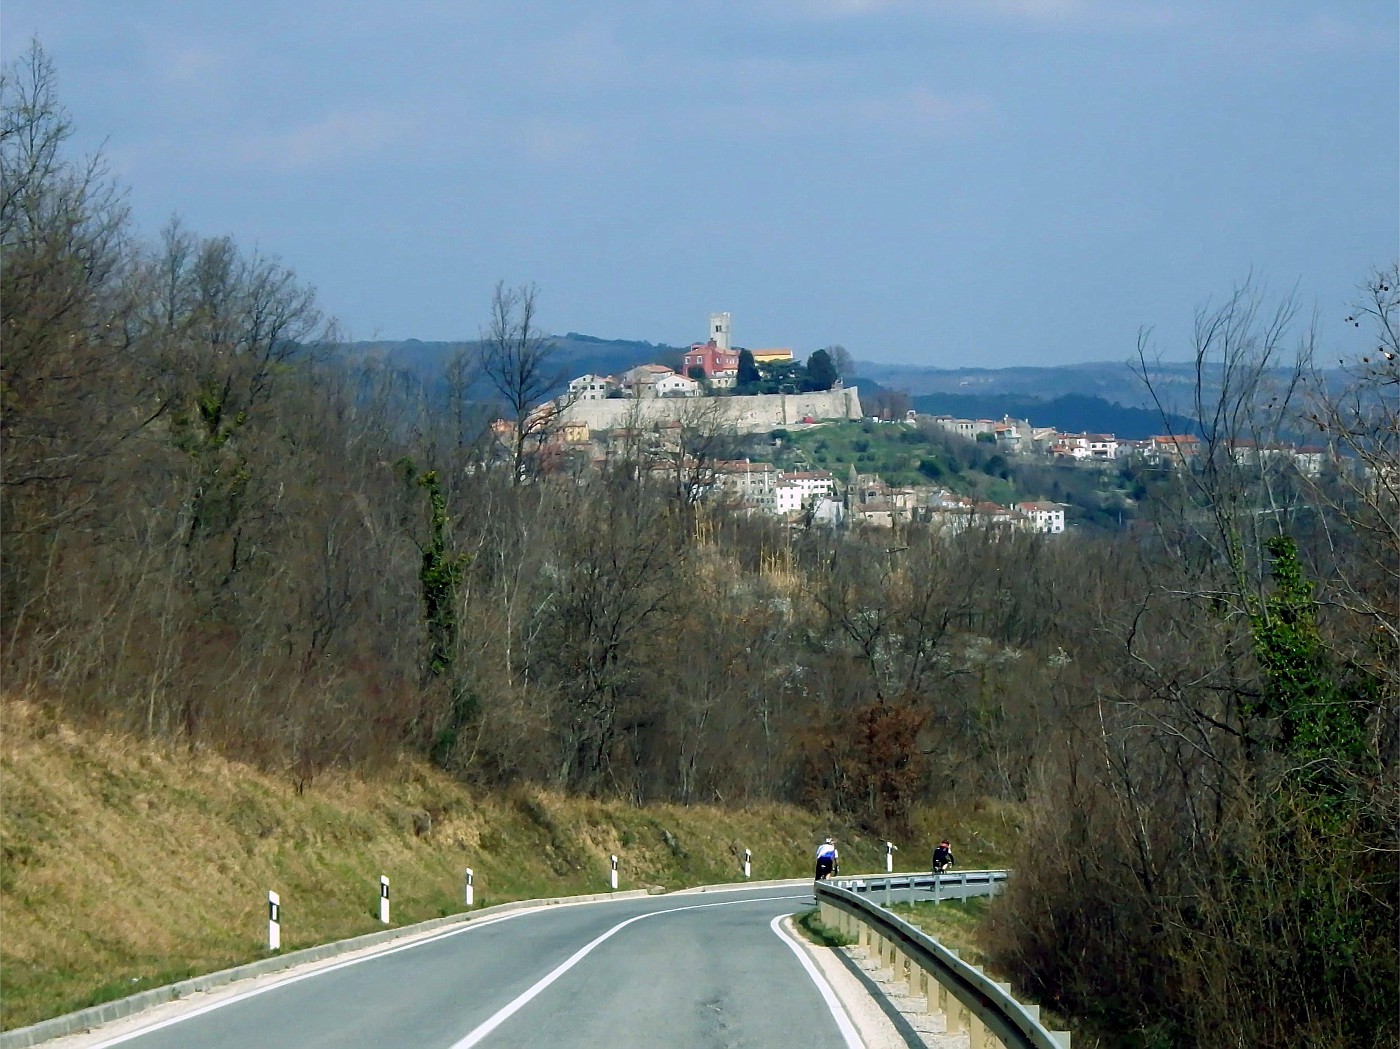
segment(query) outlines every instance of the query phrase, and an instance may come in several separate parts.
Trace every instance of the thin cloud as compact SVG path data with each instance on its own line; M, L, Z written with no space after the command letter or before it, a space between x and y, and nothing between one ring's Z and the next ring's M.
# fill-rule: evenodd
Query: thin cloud
M383 153L402 144L412 130L412 122L392 113L375 109L333 113L314 121L271 133L248 136L234 150L238 160L248 164L266 164L278 169L302 171L330 166Z
M833 134L847 135L871 132L924 138L966 133L986 123L995 112L991 100L982 94L942 93L927 86L920 85L893 92L834 98L807 98L788 102L742 103L709 107L695 114L687 121L690 126L748 137L827 137Z
M611 29L600 26L587 26L574 29L560 36L545 40L530 56L533 74L537 80L579 88L615 85L622 81L631 62Z
M1035 27L1048 26L1099 28L1148 28L1165 26L1176 22L1178 5L1142 0L1135 2L1096 0L773 0L767 7L775 13L826 20L856 19L887 15L933 19L949 17L961 19L1019 23Z
M850 124L862 126L878 126L909 131L922 130L936 132L949 131L969 127L984 120L991 114L993 107L989 99L981 95L940 93L926 86L916 86L894 94L857 99L840 106L838 110Z
M525 159L542 164L552 164L570 160L577 161L586 155L593 153L598 142L598 135L582 122L557 120L533 119L524 122L517 133L525 152Z

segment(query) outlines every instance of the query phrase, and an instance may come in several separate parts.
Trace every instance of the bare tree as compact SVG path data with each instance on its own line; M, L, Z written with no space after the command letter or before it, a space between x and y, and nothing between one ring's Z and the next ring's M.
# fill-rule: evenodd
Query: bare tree
M1336 561L1341 575L1332 598L1358 618L1357 639L1367 639L1356 654L1390 682L1392 693L1400 696L1400 615L1395 596L1400 593L1400 263L1372 274L1347 321L1356 327L1367 327L1375 343L1371 350L1352 361L1342 361L1339 376L1313 371L1308 390L1308 417L1326 446L1327 461L1307 471L1309 493L1325 511L1319 516L1333 546L1344 545L1351 556Z
M493 293L490 324L482 336L482 369L511 413L509 454L513 476L518 484L531 474L531 457L560 425L567 404L549 401L549 396L562 385L565 375L554 363L556 350L552 340L538 330L536 323L538 288L533 284L512 288L499 281Z
M855 365L848 350L843 345L833 344L822 348L828 356L834 368L837 378L843 380L848 379L855 375Z
M679 505L690 511L713 493L716 482L716 469L720 461L735 457L740 443L736 429L727 410L728 401L722 398L706 397L690 400L670 424L653 426L655 456L664 466L674 486L674 497Z
M1266 577L1263 541L1287 527L1300 509L1297 500L1280 480L1265 452L1283 443L1299 419L1301 383L1312 365L1314 337L1311 327L1295 340L1296 304L1287 296L1270 309L1261 290L1248 281L1236 288L1220 307L1197 310L1194 329L1194 378L1189 415L1197 420L1200 433L1200 453L1175 474L1181 498L1177 526L1181 535L1205 547L1204 555L1228 570L1236 593L1256 593ZM1172 437L1188 436L1172 432L1172 396L1158 380L1148 331L1138 341L1137 370Z

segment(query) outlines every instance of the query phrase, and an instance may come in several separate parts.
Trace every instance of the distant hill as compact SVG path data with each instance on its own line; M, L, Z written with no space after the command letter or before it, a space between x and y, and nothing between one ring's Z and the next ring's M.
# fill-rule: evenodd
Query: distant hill
M1140 440L1166 431L1168 426L1160 412L1152 409L1125 406L1096 396L1069 394L1047 399L1010 395L928 394L910 398L917 412L930 415L947 414L961 418L1001 420L1004 416L1029 420L1033 425L1052 426L1063 432L1091 432L1111 434L1120 439ZM1193 420L1172 414L1169 418L1171 431L1178 433L1195 433Z
M1125 439L1140 439L1166 429L1151 393L1131 362L1091 362L1041 367L939 368L857 361L853 383L862 390L862 398L881 389L906 392L916 410L923 413L999 419L1006 415L1073 432L1108 432ZM677 366L684 348L636 340L601 338L573 331L548 337L555 349L560 390L568 379L587 373L615 374L644 363L664 363ZM478 341L429 342L411 340L349 343L339 347L347 362L377 359L394 369L410 373L430 389L442 381L445 365L456 352L479 350ZM1185 417L1191 410L1197 375L1193 362L1165 362L1151 365L1152 385L1179 433L1193 429ZM468 395L487 402L496 396L488 382L480 378Z
M1130 407L1148 408L1153 405L1148 390L1132 366L1126 362L1091 362L1056 366L995 368L975 367L948 369L862 362L857 362L857 374L891 389L902 390L915 397L926 394L947 394L1002 397L1019 396L1047 400L1066 395L1083 395ZM1154 366L1154 381L1167 389L1189 388L1195 383L1194 365L1169 363Z
M562 379L559 389L570 379L583 374L615 374L645 363L677 363L681 348L632 340L608 340L573 332L564 335L547 337L556 351L555 366ZM446 363L458 352L477 353L481 347L478 340L431 342L410 339L400 341L347 343L338 348L348 362L376 359L397 370L408 371L429 387L441 381ZM488 400L493 393L489 385L480 379L471 393Z

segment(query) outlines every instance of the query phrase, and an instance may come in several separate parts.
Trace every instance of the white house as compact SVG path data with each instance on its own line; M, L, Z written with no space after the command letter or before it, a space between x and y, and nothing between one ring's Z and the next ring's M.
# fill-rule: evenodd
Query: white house
M1102 434L1086 434L1089 458L1110 460L1118 458L1119 445L1114 435Z
M570 401L578 401L601 400L606 399L610 393L619 389L619 385L616 380L609 376L599 376L591 374L586 374L570 381L568 387Z
M1065 513L1062 505L1051 502L1037 501L1019 503L1015 507L1029 519L1031 530L1054 534L1062 533L1065 529Z
M803 486L787 480L778 480L773 487L773 497L772 512L779 516L785 516L799 514L804 508L805 502Z
M781 480L799 487L802 493L802 501L805 506L813 498L821 496L832 497L835 493L835 478L829 471L811 471L805 472L798 471L781 473Z
M655 397L698 397L701 392L700 384L695 380L674 372L666 375L659 375L651 386Z

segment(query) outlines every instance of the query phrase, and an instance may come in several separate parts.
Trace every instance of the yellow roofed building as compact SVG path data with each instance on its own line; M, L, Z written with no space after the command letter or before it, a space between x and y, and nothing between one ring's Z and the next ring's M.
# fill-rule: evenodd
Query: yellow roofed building
M750 351L754 360L755 364L767 364L793 362L794 358L792 350L788 348L770 348L766 349L756 349Z

